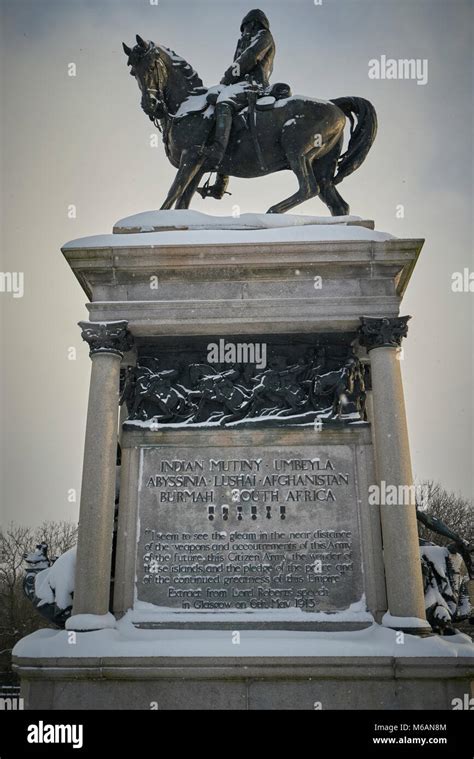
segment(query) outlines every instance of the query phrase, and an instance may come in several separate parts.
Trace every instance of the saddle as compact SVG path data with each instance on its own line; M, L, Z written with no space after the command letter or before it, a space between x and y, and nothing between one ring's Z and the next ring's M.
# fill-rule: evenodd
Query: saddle
M235 115L235 119L240 123L243 128L252 130L252 124L253 118L250 114L261 111L271 111L275 106L277 101L290 97L292 93L289 85L285 83L275 83L269 88L265 94L260 97L255 98L255 94L252 99L252 93L249 93L248 101L248 105Z
M274 106L277 100L284 99L291 97L292 93L290 86L285 83L274 83L266 92L264 95L256 99L256 108L259 110L271 110ZM204 102L200 101L198 105L196 102L196 110L203 110L209 105L215 105L219 95L219 91L216 91L216 88L211 88L206 95Z
M291 96L291 90L289 85L285 83L274 83L263 96L257 97L255 93L248 92L248 105L234 116L234 123L239 124L240 128L249 130L251 134L255 149L257 159L262 170L265 170L265 164L259 141L255 122L258 112L272 110L275 106L278 100L285 99Z
M256 100L256 110L270 110L274 107L277 100L285 99L292 96L291 87L285 83L275 83L270 88L267 94Z

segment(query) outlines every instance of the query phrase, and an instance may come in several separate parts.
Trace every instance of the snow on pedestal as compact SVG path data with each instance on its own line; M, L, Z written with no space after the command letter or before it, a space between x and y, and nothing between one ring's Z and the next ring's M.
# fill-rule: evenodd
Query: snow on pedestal
M133 247L155 247L175 245L202 245L244 243L252 244L278 242L316 242L333 240L338 241L377 241L382 242L395 239L392 235L360 227L328 225L248 230L199 229L141 233L137 234L104 234L72 240L63 246L63 250L81 249Z
M67 242L63 247L63 251L79 248L138 247L156 247L170 245L228 244L243 243L253 244L269 242L317 242L334 240L341 241L387 241L396 239L392 235L374 230L372 221L353 216L335 217L319 217L283 214L243 214L239 216L213 216L190 210L177 211L173 210L144 212L119 220L113 227L114 234L104 234L81 238Z
M373 222L357 216L313 216L297 214L267 214L247 213L229 216L216 216L190 210L152 211L137 214L118 220L114 226L113 230L115 234L128 233L147 233L155 231L180 230L219 230L248 230L313 226L342 225L363 226L373 230Z
M201 656L224 657L263 657L365 657L474 657L474 645L467 635L459 634L446 638L435 636L424 638L405 634L403 646L399 645L396 631L375 624L363 630L346 632L304 632L269 630L248 630L240 632L240 643L237 651L228 630L151 630L137 629L125 616L113 629L84 633L76 633L75 644L70 644L67 631L40 630L22 639L14 648L13 655L20 658L136 657L164 656L197 657Z

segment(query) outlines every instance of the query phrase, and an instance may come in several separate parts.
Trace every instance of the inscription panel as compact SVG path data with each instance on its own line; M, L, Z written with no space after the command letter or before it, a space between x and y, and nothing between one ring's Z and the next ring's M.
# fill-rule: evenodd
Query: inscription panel
M360 600L363 592L358 515L358 498L353 447L347 445L268 447L144 447L141 451L138 510L139 522L137 549L137 599L162 607L197 610L225 610L300 609L308 612L341 610Z

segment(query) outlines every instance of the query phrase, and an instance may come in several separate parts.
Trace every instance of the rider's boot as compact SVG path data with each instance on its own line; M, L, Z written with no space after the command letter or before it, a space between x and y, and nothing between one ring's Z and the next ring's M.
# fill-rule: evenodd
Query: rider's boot
M232 107L226 103L221 103L216 106L216 119L214 141L208 146L204 148L203 153L207 156L214 167L217 167L223 159L227 146L232 125Z
M203 199L210 197L218 200L222 199L225 194L231 194L227 189L229 182L229 176L218 173L214 184L209 186L207 185L198 188L197 191Z

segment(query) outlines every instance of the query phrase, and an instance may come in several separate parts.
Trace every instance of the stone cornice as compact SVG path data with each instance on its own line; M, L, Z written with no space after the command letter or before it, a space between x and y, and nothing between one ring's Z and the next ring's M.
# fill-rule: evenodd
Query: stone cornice
M348 267L355 270L362 279L385 278L392 280L397 295L401 297L405 290L424 241L420 239L395 239L382 241L314 241L216 244L191 244L185 245L96 247L92 248L68 245L61 250L88 297L94 300L94 288L134 282L138 277L144 277L172 271L190 276L194 273L202 278L208 273L210 279L231 277L236 270L266 271L273 272L290 268L294 271L301 267L313 267L317 273L345 271L347 276Z

